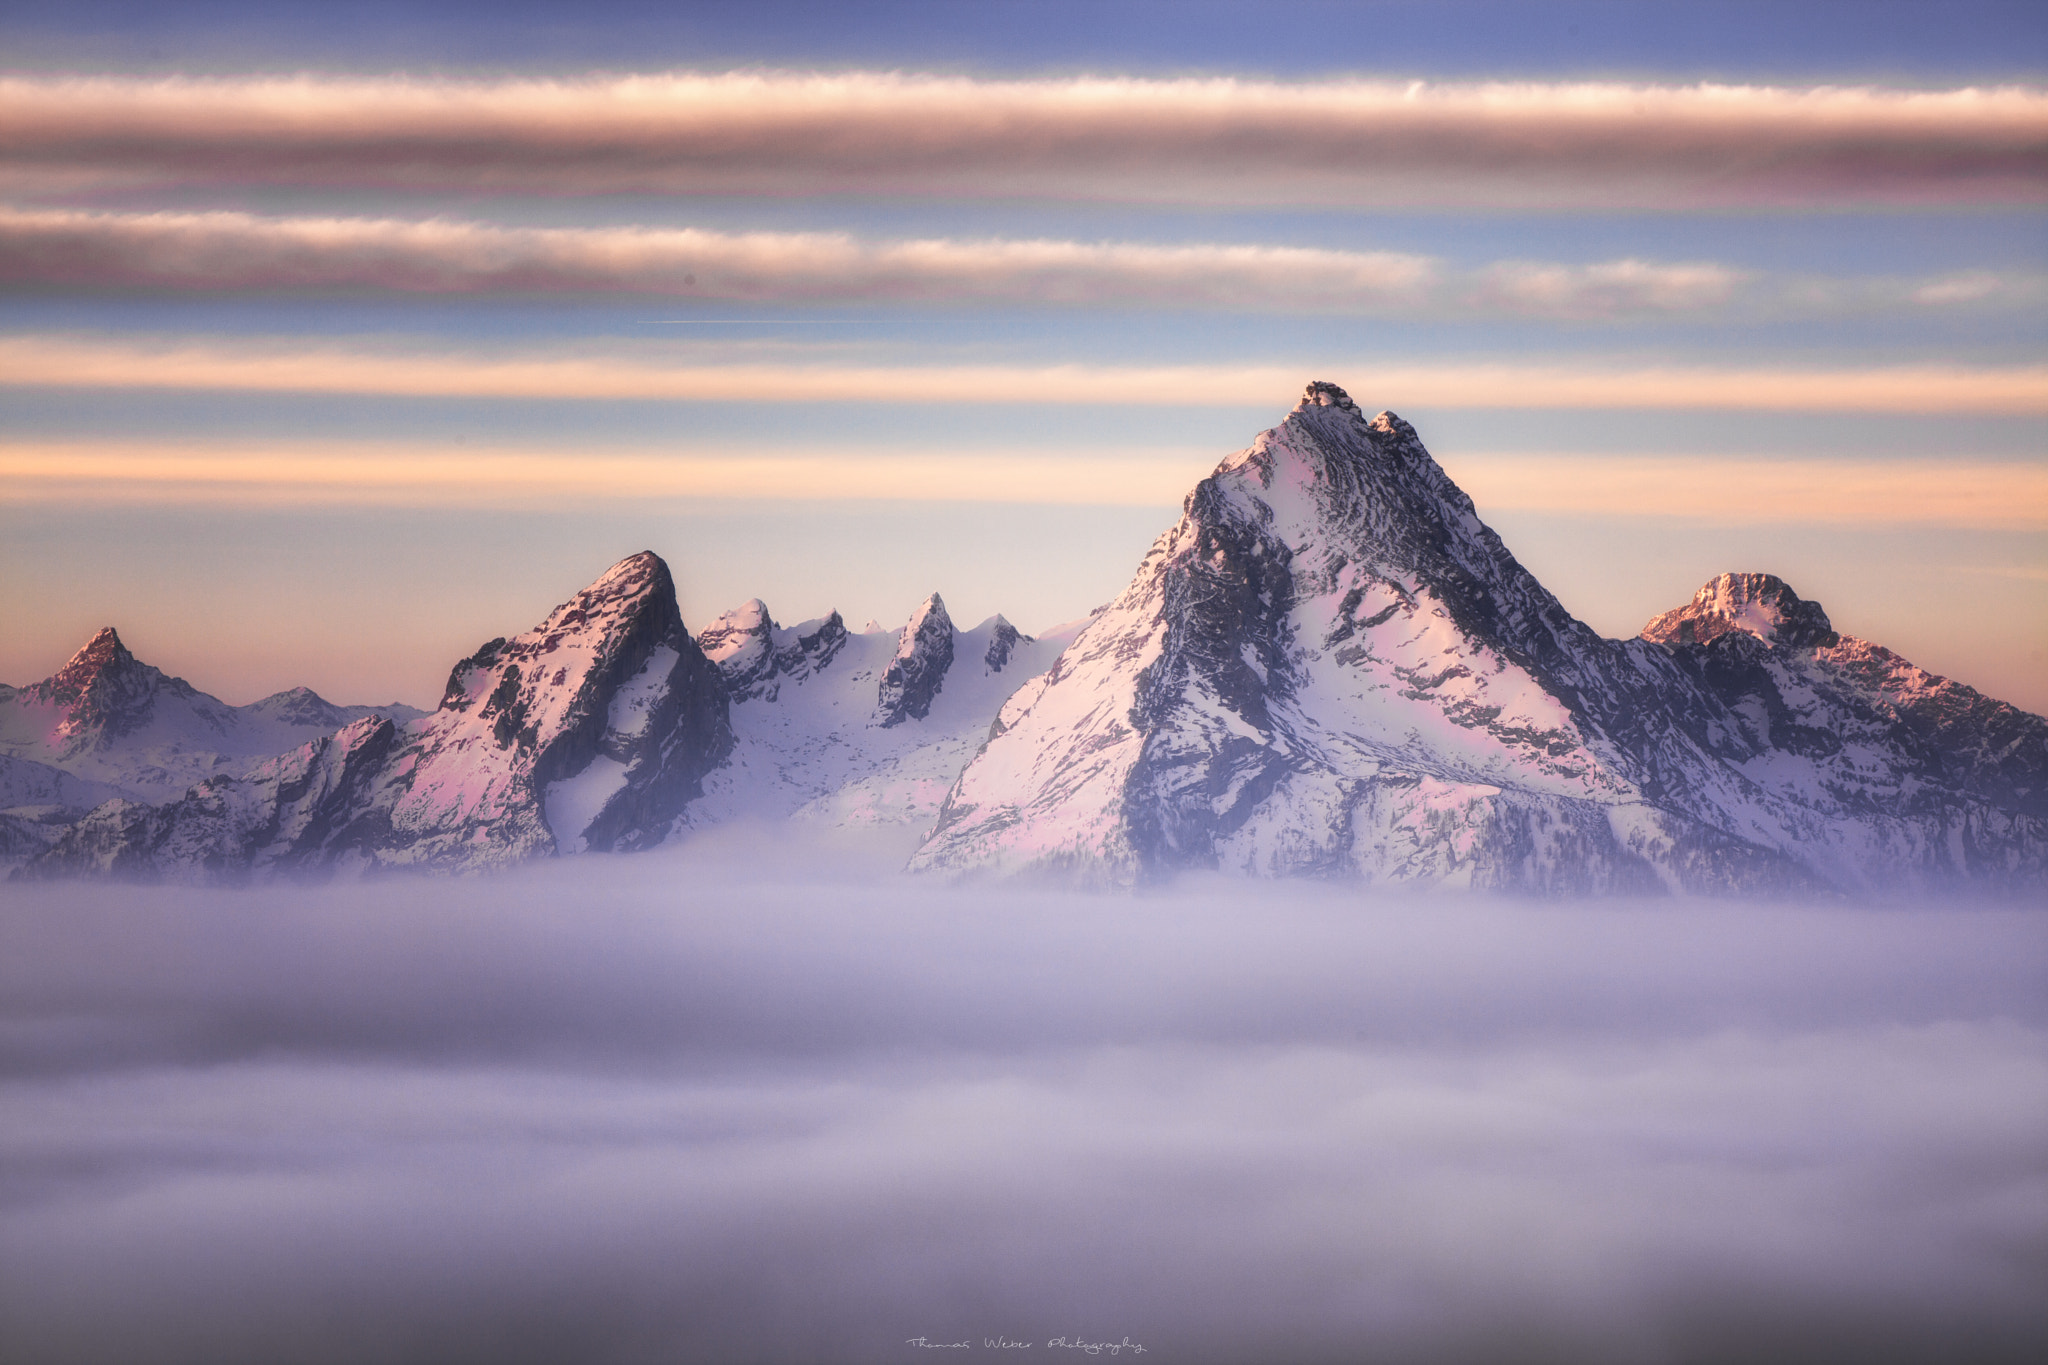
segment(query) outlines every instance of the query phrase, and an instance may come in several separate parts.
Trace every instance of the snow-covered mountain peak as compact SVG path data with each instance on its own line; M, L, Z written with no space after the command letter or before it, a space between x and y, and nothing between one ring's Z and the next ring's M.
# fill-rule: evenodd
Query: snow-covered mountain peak
M8 700L12 714L0 723L0 745L24 758L66 766L153 727L167 703L179 715L169 723L187 741L211 744L234 725L233 708L137 659L123 644L113 626L101 629L54 674L13 694ZM95 771L78 775L121 782L115 773Z
M141 709L166 679L160 671L140 662L122 643L114 626L100 629L57 673L23 691L44 702L72 708L77 721L113 720Z
M1661 644L1706 644L1732 631L1745 632L1768 644L1799 648L1832 646L1838 638L1821 604L1801 599L1784 581L1770 574L1724 573L1707 582L1686 606L1658 615L1640 631L1642 638Z
M850 636L838 611L787 629L777 624L763 600L755 598L721 615L697 637L705 656L716 665L734 702L763 697L773 700L784 682L799 680L828 666Z
M331 731L338 730L358 720L364 713L364 708L336 706L311 689L301 686L273 694L239 709L245 717L286 728ZM401 724L416 718L422 713L410 707L395 704L374 709L379 713Z
M736 696L743 695L763 681L773 667L775 622L762 599L753 598L719 616L698 635L698 643L708 659L718 666L730 691Z
M773 629L776 625L765 602L758 597L749 599L744 603L721 614L701 635L700 639L730 632L744 635L758 633L766 629Z
M610 630L615 622L652 612L658 615L675 614L675 587L667 564L652 551L643 551L619 562L598 579L561 605L529 635L541 637Z

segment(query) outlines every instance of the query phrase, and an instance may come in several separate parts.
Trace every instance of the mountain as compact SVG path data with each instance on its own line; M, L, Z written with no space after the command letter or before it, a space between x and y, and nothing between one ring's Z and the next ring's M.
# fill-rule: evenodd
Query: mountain
M46 765L0 753L0 867L10 867L42 852L90 809L122 795L119 789Z
M1766 574L1723 574L1703 586L1688 605L1655 617L1642 631L1715 695L1741 739L1721 747L1745 777L1787 799L1826 809L1837 820L1879 824L1892 847L1917 838L1944 846L1920 849L1921 861L1951 871L1993 877L2001 866L2024 876L2030 848L2038 865L2041 821L2048 820L2048 721L1917 667L1881 646L1836 632L1820 604L1800 599L1782 580Z
M1192 869L1481 886L1541 892L1791 890L1932 884L1958 878L1992 886L2039 883L2045 873L2039 751L2042 722L1832 633L1818 608L1762 589L1710 590L1640 639L1607 641L1575 619L1517 562L1399 417L1366 417L1336 385L1313 383L1290 416L1199 484L1123 593L1083 628L1057 663L1005 703L984 746L951 787L915 870L1033 872L1122 885Z
M135 800L163 800L208 777L240 774L254 761L272 756L374 714L403 723L423 713L398 704L384 707L337 706L300 687L245 706L232 706L135 658L110 626L99 632L54 675L22 689L0 688L0 754L46 765L89 781L107 784Z
M564 851L636 849L662 841L708 771L732 749L724 683L682 624L670 572L657 556L645 552L623 561L524 635L491 641L454 667L438 710L402 726L385 717L366 717L235 776L211 777L164 805L115 800L94 810L20 871L32 878L80 874L149 879L232 881L254 876L321 875L399 866L476 871Z
M1313 383L1287 418L1201 481L1115 601L1032 639L998 615L962 631L935 592L896 630L849 631L838 612L785 628L754 598L690 637L665 563L649 552L624 560L524 635L491 641L455 665L437 711L410 719L331 706L303 690L234 709L140 663L106 630L53 678L0 699L0 857L23 861L15 875L227 881L410 868L479 871L561 853L641 849L722 823L789 820L873 829L902 840L913 870L941 874L1034 874L1087 884L1140 884L1191 870L1556 893L1899 891L1960 885L2032 893L2048 882L2048 723L1835 629L1824 609L1768 574L1723 574L1629 640L1606 639L1574 618L1509 552L1404 421L1385 411L1369 419L1336 385ZM192 772L200 779L157 803L140 800Z
M998 708L1020 684L1049 665L1063 644L1026 637L999 614L964 632L955 626L939 594L931 595L899 631L848 632L838 612L788 628L778 626L758 598L728 612L700 633L699 643L721 671L730 694L736 743L729 761L705 780L705 795L685 812L684 826L698 828L741 819L805 819L835 824L896 827L919 835L928 827L945 792L982 740Z

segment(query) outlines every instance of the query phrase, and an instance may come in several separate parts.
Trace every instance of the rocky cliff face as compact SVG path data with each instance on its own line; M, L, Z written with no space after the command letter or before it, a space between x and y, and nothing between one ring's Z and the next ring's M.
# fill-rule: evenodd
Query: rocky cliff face
M379 716L361 720L235 777L212 777L169 804L114 803L96 810L22 871L31 876L87 874L221 881L276 874L316 875L405 866L463 870L505 865L565 850L635 849L659 842L732 744L723 682L682 625L668 568L655 555L626 559L523 636L492 641L454 667L438 710L402 728Z
M927 716L953 662L955 629L940 596L935 592L916 610L902 631L897 651L884 670L877 689L876 720L884 728Z
M1763 781L1787 741L1744 728L1723 679L1686 652L1765 627L1788 648L1835 647L1824 615L1773 580L1721 579L1667 627L1708 645L1603 640L1570 616L1508 552L1403 421L1386 412L1368 420L1335 385L1313 384L1289 419L1225 462L1189 496L1181 522L1157 542L1124 594L1091 621L1052 669L1006 703L983 750L961 775L912 866L927 870L1057 870L1087 879L1129 883L1201 866L1260 875L1326 875L1565 892L1660 889L1718 890L1858 885L1890 875L1992 877L2041 862L2041 835L1980 791L1938 817L1903 812L1872 819L1800 779ZM1963 856L1943 863L1931 848L1953 836L1952 817L1969 823Z

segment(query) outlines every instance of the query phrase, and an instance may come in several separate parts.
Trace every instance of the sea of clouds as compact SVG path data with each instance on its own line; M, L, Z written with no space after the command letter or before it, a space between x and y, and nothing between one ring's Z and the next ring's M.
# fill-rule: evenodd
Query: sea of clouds
M1203 880L1129 897L903 880L864 857L726 835L650 856L580 859L513 876L238 891L0 886L0 1357L35 1362L865 1362L989 1356L1191 1361L1573 1362L2039 1360L2048 1337L2048 910L2009 906L1516 901Z

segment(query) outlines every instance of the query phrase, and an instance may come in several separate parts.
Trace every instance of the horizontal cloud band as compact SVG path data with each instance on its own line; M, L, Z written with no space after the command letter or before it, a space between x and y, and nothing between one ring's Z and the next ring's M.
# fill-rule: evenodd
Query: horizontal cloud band
M1147 305L1322 313L1445 311L1593 317L1706 309L1728 301L1745 272L1712 262L1656 263L1629 259L1578 265L1512 261L1455 273L1428 256L1264 245L1166 244L1001 239L864 241L843 233L729 233L691 228L521 228L441 219L263 218L235 212L118 214L0 209L0 285L231 291L363 288L429 294L630 293L745 301L1011 302L1103 306ZM2011 297L2010 280L1998 278L1994 289L1965 290L1946 303Z
M605 452L331 443L240 449L164 444L0 443L0 504L55 501L553 507L667 498L830 499L1171 507L1213 463L1214 452L1150 451L1051 455L1015 450L965 453L760 452L744 455L633 451ZM1446 467L1486 513L1506 510L1636 518L1670 516L1705 522L1920 525L2048 530L2048 469L2018 463L1922 463L1781 458L1612 457L1519 453L1445 455Z
M638 351L467 354L319 347L284 339L160 343L70 334L20 334L0 339L0 385L369 394L527 399L757 402L1026 403L1285 407L1311 375L1303 366L899 365L700 363ZM1382 364L1350 361L1307 367L1339 378L1371 402L1377 394L1408 407L1649 409L1704 408L1763 411L2048 413L2048 366L1973 368L1928 365L1805 371L1783 367L1623 366L1586 361L1575 364Z
M477 82L336 78L247 79L19 78L0 81L0 160L19 183L54 190L116 185L287 184L582 193L1033 195L1145 201L1350 204L1728 206L2042 201L2048 194L2048 93L2028 88L1949 90L1582 84L1264 83L1234 80L994 80L916 75L731 73Z

